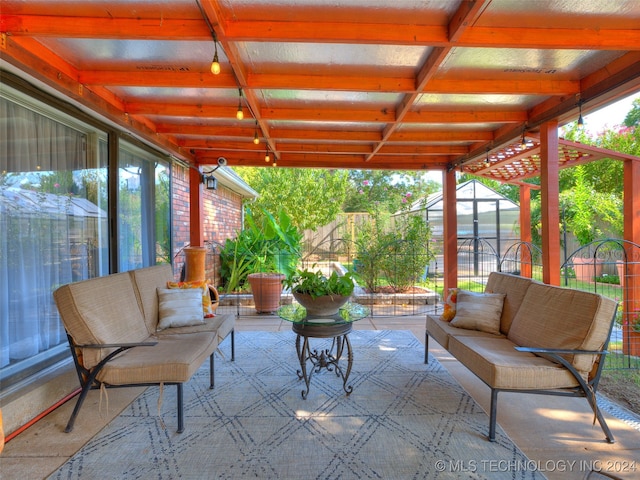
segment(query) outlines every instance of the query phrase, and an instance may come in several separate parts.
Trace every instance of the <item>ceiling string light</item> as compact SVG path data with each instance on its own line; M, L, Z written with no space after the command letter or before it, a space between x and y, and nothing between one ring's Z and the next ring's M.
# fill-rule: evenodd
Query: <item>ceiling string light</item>
M210 67L212 74L217 75L221 72L221 68L218 56L218 40L217 35L208 17L199 0L196 0L197 5L214 41L214 53L213 60ZM236 113L236 117L239 121L244 119L244 113L242 103L243 92L239 81L232 70L232 73L236 79L236 83L239 87L239 92L238 107ZM258 121L251 108L250 102L246 104L247 107L251 116L256 120L253 142L257 146L260 142L260 138L258 130ZM269 162L270 160L269 151L265 156L265 161Z
M489 155L489 149L487 149L486 154L486 158L484 162L484 164L485 168L489 168L491 164L490 162Z
M583 128L584 126L584 122L582 114L582 105L584 102L581 98L578 103L579 113L577 124L579 128Z
M217 36L214 29L209 20L209 19L199 1L197 0L196 1L202 16L205 21L214 41L214 54L212 62L210 68L211 74L217 75L220 73L221 69L218 58L218 41Z
M521 150L525 150L526 149L528 145L525 137L526 129L526 124L523 128L523 130L522 137L520 147Z
M268 145L267 146L264 159L266 163L270 162L270 157Z
M242 88L239 88L239 93L238 108L236 114L236 118L241 121L244 117L244 115L242 107Z
M217 75L220 73L221 69L219 62L218 56L217 43L217 38L215 33L212 29L214 41L214 49L215 47L214 56L211 65L210 69L212 73L212 74Z
M258 133L258 122L256 119L255 124L255 128L253 142L256 145L258 145L260 141Z

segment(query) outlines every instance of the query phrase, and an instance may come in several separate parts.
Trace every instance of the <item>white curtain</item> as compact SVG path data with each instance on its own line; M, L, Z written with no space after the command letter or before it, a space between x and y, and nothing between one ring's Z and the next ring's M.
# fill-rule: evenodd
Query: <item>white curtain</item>
M69 127L6 99L0 97L0 368L35 356L67 340L51 295L57 286L90 276L90 243L82 232L88 222L95 221L96 212L87 217L83 203L87 201L77 196L81 188L74 180L74 172L84 167L86 160L86 135Z

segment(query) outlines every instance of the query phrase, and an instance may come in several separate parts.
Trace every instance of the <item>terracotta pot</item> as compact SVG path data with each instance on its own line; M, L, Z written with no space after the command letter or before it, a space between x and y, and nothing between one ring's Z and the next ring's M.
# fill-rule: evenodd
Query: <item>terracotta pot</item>
M594 283L596 277L602 276L602 259L594 259L593 257L587 258L574 257L572 260L575 274L578 281Z
M296 292L292 292L293 296L307 311L307 316L329 316L336 315L341 307L347 302L350 297L348 296L332 295L327 295L314 298L310 295Z
M280 307L280 299L282 291L282 285L285 275L277 273L254 273L248 275L248 279L253 295L256 311L259 313L273 313Z
M200 247L193 246L184 248L185 256L185 281L205 281L206 277L205 270L205 259L207 250L206 247Z

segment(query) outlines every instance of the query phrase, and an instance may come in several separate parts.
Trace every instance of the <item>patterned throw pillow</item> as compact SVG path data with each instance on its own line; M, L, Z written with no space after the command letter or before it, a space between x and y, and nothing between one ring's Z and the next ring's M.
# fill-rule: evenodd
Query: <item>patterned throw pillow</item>
M173 282L167 282L167 288L172 289L202 289L202 305L204 318L210 318L215 316L214 310L209 292L209 283L206 279L205 281L195 281Z
M448 294L444 304L444 309L442 314L440 318L443 321L449 322L455 317L456 313L457 296L460 289L458 288L451 288L448 290Z

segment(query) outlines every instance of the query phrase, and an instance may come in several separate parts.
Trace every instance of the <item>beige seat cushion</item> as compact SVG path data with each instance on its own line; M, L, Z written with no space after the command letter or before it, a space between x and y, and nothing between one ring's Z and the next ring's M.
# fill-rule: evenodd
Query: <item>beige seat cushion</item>
M508 333L512 322L530 285L536 282L528 278L499 272L492 272L489 276L485 289L485 293L502 293L506 295L502 310L500 331L504 334Z
M158 345L146 347L136 347L128 350L113 358L98 375L97 379L110 385L120 385L140 383L179 382L187 382L215 349L216 344L213 338L214 333L194 333L196 334L168 335L157 338L149 337L147 341L158 341Z
M529 353L515 351L515 344L506 338L493 336L463 336L451 337L449 341L449 351L463 364L487 384L496 388L529 390L534 389L547 389L576 387L578 383L568 370L543 358Z
M97 344L113 344L141 342L147 339L149 335L134 289L130 275L126 273L119 273L62 286L53 293L63 324L78 345ZM110 352L104 349L82 349L83 363L87 369L94 366Z
M136 294L139 299L144 316L145 322L147 326L148 334L155 334L157 327L159 318L158 311L158 303L157 288L167 288L167 282L174 281L172 265L167 264L162 264L131 271L130 274L132 276Z
M615 311L616 302L596 294L542 284L534 283L528 289L520 309L514 318L507 337L517 345L532 347L566 349L598 350L602 348L607 338L613 315ZM566 355L567 360L579 371L584 372L590 371L595 359L594 355Z
M224 340L234 328L235 324L235 315L227 314L204 319L204 324L166 329L157 332L158 337L162 337L168 335L189 333L212 332L216 332L216 346Z
M449 336L453 335L458 336L486 336L495 337L496 335L475 330L471 330L453 327L449 322L441 320L439 317L431 315L427 315L426 320L426 330L428 334L446 349L448 349L449 341Z

